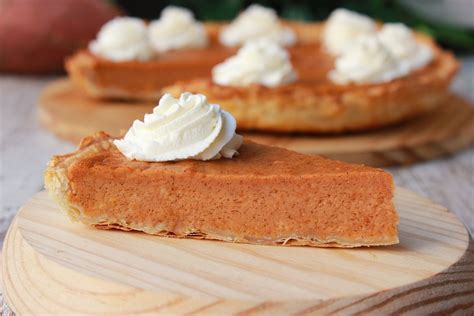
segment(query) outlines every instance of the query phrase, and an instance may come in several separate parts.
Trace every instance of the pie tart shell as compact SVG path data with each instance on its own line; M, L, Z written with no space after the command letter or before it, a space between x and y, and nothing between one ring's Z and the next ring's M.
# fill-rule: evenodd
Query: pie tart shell
M335 161L316 156L309 156L274 147L245 142L241 148L239 157L205 162L189 160L176 162L156 163L129 160L122 155L113 144L113 139L103 132L93 136L84 138L79 148L73 153L53 157L45 172L45 186L50 194L66 212L72 220L99 228L143 231L150 234L171 237L209 239L225 241L271 245L331 247L352 247L398 244L397 230L398 218L393 202L394 188L392 176L383 170Z

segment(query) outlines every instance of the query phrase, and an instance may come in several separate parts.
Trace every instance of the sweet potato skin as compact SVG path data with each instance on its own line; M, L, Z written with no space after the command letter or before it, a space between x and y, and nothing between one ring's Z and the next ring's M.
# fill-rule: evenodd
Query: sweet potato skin
M94 38L101 26L107 21L120 14L120 10L103 0L0 0L0 71L5 72L39 74L63 72L64 57L71 54L76 50L87 45L90 40Z

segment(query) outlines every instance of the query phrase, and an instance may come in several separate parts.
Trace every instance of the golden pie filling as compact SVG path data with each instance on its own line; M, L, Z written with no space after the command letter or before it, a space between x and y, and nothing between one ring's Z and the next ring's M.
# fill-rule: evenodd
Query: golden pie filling
M71 154L53 157L45 173L45 184L48 191L73 220L104 229L136 230L155 235L187 238L214 239L223 241L275 245L293 245L325 247L353 247L398 244L397 230L398 217L393 204L394 185L391 175L383 170L335 161L316 156L305 155L279 148L246 142L240 147L238 157L208 161L186 160L174 162L146 162L127 159L117 148L109 136L102 133L84 139L78 149Z

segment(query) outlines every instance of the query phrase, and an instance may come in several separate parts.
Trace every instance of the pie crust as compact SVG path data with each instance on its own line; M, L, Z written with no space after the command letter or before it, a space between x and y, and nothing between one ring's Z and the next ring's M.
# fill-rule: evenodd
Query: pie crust
M73 220L104 229L135 230L162 236L186 238L211 239L224 241L272 245L287 245L329 247L351 247L398 244L397 230L398 216L393 205L394 187L391 175L383 170L330 160L317 156L305 155L279 148L247 142L240 148L240 154L237 158L206 161L187 160L176 162L154 163L130 160L123 156L112 143L113 139L103 132L84 139L75 152L61 156L54 156L50 162L45 173L45 186L52 196Z
M421 34L416 34L417 40L431 47L435 57L431 63L403 77L385 83L337 85L328 80L327 73L333 68L334 58L319 44L324 24L318 23L285 22L298 36L298 44L289 48L292 63L300 78L294 83L273 88L256 85L248 87L227 87L214 84L210 78L212 67L234 54L237 50L219 45L217 37L223 24L207 23L206 28L210 38L210 48L175 51L163 54L160 58L147 62L113 62L97 57L86 51L81 51L66 61L66 67L72 80L90 96L101 98L144 99L158 100L164 92L172 93L175 97L186 91L205 94L212 103L216 103L232 113L238 122L239 129L276 132L315 133L333 133L364 130L398 123L431 111L447 100L450 84L460 65L451 53L440 48L433 40Z

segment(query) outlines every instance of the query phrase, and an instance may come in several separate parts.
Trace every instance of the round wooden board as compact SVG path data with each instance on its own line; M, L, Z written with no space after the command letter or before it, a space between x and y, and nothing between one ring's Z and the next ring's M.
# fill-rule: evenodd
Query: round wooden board
M464 149L474 143L474 107L462 98L452 95L446 104L433 113L401 125L369 132L328 136L322 135L298 135L246 133L245 136L259 142L283 147L303 153L324 155L329 158L375 166L385 166L407 164L432 159ZM129 128L134 119L143 119L144 114L151 111L156 102L106 102L87 98L65 78L51 83L44 91L39 102L39 115L41 123L55 134L70 141L77 142L84 136L92 134L102 129L112 135L118 135Z
M449 312L469 313L474 311L474 254L474 243L470 241L464 226L447 210L407 190L397 188L396 204L400 217L400 244L396 246L355 249L326 249L320 248L261 246L208 241L166 238L137 233L98 230L69 221L45 192L38 193L20 211L7 234L3 251L3 277L6 300L18 314L157 314L237 314L241 315L282 314L423 314Z

